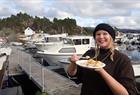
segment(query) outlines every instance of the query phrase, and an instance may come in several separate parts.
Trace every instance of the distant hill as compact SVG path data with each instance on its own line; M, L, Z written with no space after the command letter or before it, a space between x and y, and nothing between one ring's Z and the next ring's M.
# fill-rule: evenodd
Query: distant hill
M139 28L138 30L134 29L119 29L120 32L127 33L140 33L140 32Z
M125 33L140 33L140 29L118 29L118 31ZM88 31L93 32L94 31L94 27L83 27Z

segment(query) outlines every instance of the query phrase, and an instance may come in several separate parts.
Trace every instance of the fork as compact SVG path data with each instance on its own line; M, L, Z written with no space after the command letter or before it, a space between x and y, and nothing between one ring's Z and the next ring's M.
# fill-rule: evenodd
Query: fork
M80 59L85 60L87 60L91 58L88 56L84 57L80 57Z

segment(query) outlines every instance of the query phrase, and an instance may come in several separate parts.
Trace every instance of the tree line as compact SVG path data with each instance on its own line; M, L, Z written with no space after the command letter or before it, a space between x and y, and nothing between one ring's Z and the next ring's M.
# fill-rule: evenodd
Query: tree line
M16 33L22 34L27 27L29 27L35 31L35 32L39 33L41 31L45 32L43 33L53 34L64 33L68 33L70 35L75 35L82 34L87 35L91 32L87 32L91 30L90 29L78 26L75 19L70 18L60 19L54 18L53 21L51 21L47 18L45 17L41 18L36 16L35 17L31 16L26 13L21 13L21 12L15 15L11 15L11 16L6 18L0 19L0 35L8 35L12 33L18 34Z

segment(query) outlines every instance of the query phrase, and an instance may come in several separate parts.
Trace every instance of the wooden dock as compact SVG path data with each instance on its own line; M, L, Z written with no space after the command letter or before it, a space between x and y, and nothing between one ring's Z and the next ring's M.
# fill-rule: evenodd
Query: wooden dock
M9 60L8 62L9 56L11 53L11 48L7 47L1 47L0 50L0 91L2 87L3 89L3 85L6 78L7 71Z
M21 69L23 71L29 76L32 81L34 81L34 83L43 91L41 92L46 92L50 95L80 95L80 90L81 86L74 83L74 82L67 78L61 75L50 70L43 66L34 59L30 54L23 51L14 47L12 47L12 52L10 56L9 57L9 64L13 64L18 65ZM13 71L11 74L14 73ZM21 73L20 71L19 73ZM18 71L18 68L17 69Z

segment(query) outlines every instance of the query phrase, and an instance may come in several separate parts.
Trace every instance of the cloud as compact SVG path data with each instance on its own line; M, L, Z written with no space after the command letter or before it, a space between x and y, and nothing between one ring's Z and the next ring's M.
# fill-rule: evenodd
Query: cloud
M11 14L10 10L8 9L10 8L4 7L1 6L0 9L0 15L3 19L3 17L7 17L7 15ZM5 11L6 11L6 12L5 13Z
M72 0L61 0L61 2L59 1L55 2L55 5L57 6L53 6L57 9L60 9L62 11L68 12L73 14L74 16L87 17L94 17L94 18L98 17L98 18L103 16L107 16L122 15L128 15L129 13L130 12L124 9L119 9L115 7L113 7L113 6L118 3L107 3L107 2L100 0L96 1L98 0L95 1L95 0L94 1L90 0L83 1L77 0L78 1ZM111 4L115 4L113 5Z
M139 27L138 23L140 23L140 21L138 17L136 17L131 16L125 17L121 16L123 17L120 16L116 16L118 17L113 17L108 19L108 23L112 23L110 24L117 26L115 27L124 28L136 29L140 28Z
M43 17L44 16L48 18L53 19L54 17L61 18L67 18L67 17L76 19L78 25L83 26L94 26L98 24L98 23L105 22L110 23L122 28L124 27L131 28L139 28L140 20L139 21L140 11L140 1L138 0L116 0L118 1L110 0L27 0L0 0L1 7L0 10L0 16L2 17L6 17L11 15L12 14L16 14L20 12L25 12L30 15L35 16Z
M72 17L72 14L71 14L67 12L58 10L56 8L52 8L46 11L46 16L51 19L55 18L54 17L63 19L68 17Z
M44 15L44 7L43 3L44 5L44 0L27 0L29 1L25 0L13 0L12 4L13 2L15 5L16 10L19 12L24 12L28 13L32 15L36 15L40 16Z
M10 16L8 15L12 13L11 10L11 8L10 8L8 3L6 2L1 1L0 6L1 4L0 11L0 17L2 18Z

